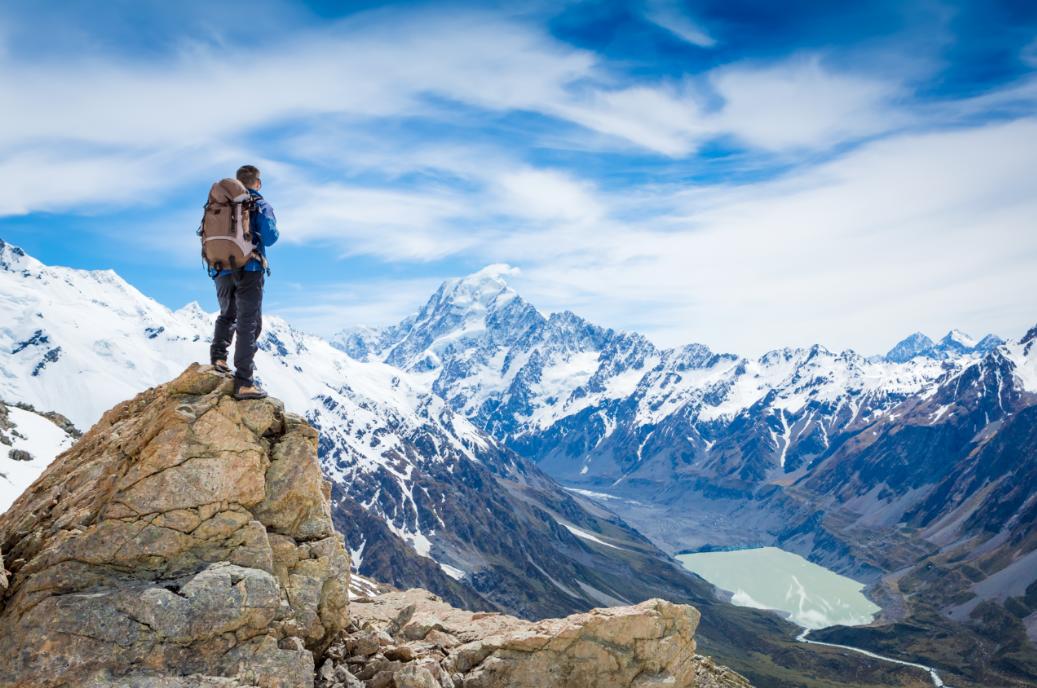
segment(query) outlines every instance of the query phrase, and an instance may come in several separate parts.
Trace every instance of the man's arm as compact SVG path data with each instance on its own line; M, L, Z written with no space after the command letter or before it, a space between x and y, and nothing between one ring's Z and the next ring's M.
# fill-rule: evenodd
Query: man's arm
M267 247L276 243L279 237L279 232L275 215L271 205L263 199L259 201L256 205L258 211L257 216L257 226L260 239L263 245Z

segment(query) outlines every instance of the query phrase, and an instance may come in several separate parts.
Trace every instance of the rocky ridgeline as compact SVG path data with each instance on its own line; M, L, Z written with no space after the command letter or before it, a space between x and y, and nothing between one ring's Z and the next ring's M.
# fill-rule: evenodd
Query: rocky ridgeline
M700 688L744 688L750 685L743 677L695 653L694 634L700 615L693 607L652 599L635 606L598 609L568 617L532 622L497 613L469 612L455 609L427 591L416 589L352 599L350 631L331 646L317 677L320 688L546 688L613 688L665 686L696 686Z
M350 620L348 555L332 525L328 485L317 462L317 431L273 400L237 402L230 395L230 381L195 364L174 381L149 390L109 411L74 447L57 458L0 519L0 546L8 571L0 559L0 688L114 687L193 688L355 686L395 688L540 686L748 686L741 677L694 653L698 611L658 600L533 623L502 615L462 612L421 590L362 596L353 601L354 619Z

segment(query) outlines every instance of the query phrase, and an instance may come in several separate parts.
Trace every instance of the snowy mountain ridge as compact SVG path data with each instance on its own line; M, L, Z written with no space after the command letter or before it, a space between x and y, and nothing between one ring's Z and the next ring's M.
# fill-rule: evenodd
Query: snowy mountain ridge
M954 357L961 354L971 354L982 355L1004 344L1005 340L995 334L988 334L977 341L969 335L957 329L952 329L939 342L935 342L925 335L919 332L914 333L897 344L884 356L885 360L896 363L904 363L915 357L925 357L939 359Z
M708 452L720 425L730 425L741 415L752 412L770 417L771 458L779 471L796 468L802 461L787 463L792 437L791 417L810 405L810 418L794 430L800 438L817 435L822 444L836 423L849 423L884 412L906 397L923 392L941 378L959 371L1004 341L990 334L979 342L954 329L937 344L919 332L906 339L884 357L864 357L852 351L832 352L822 346L775 349L755 359L715 352L700 343L662 350L642 335L598 327L570 312L542 314L507 285L505 270L489 268L462 279L447 280L415 314L386 329L345 330L332 338L333 345L361 360L386 362L413 374L417 382L504 443L541 461L551 452L587 456L581 465L566 467L549 460L547 470L561 479L590 480L600 487L641 464L652 450L648 435L657 426L677 419L689 426L684 436ZM595 479L592 454L623 454L618 467L610 456L603 472ZM637 439L624 447L603 451L617 432ZM559 440L567 446L556 452Z

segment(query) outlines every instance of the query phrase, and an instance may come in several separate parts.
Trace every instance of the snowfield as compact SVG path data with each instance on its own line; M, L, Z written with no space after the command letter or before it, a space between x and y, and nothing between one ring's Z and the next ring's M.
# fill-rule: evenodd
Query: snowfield
M35 413L11 406L7 408L8 420L13 426L9 431L0 430L0 435L11 441L10 445L0 443L0 513L5 512L19 495L36 479L55 457L72 445L74 438L49 419ZM16 460L12 457L17 450L27 452L31 460Z

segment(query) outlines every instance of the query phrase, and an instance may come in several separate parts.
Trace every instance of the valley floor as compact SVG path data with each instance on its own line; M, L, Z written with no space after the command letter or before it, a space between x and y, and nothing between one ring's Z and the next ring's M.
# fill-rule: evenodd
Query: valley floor
M772 533L778 529L782 515L746 508L732 500L702 500L692 504L659 505L643 500L580 488L568 488L602 503L672 556L684 552L771 546L783 547L837 572L868 584L864 594L883 609L871 624L851 627L836 626L812 632L810 640L829 645L831 651L848 651L838 646L852 647L854 652L873 653L875 661L901 662L907 674L918 674L902 685L934 685L917 667L934 667L944 683L955 688L1023 687L1037 685L1037 651L1028 639L1024 621L1005 613L1000 605L986 604L966 624L948 618L924 599L932 593L913 576L891 574L853 557L853 549L828 533L829 543L816 536L778 541ZM743 663L728 654L732 650L719 644L710 651L721 661L750 677L754 672L746 667L763 659L746 655ZM919 545L890 538L883 541L884 548L902 548L901 556L910 556L908 548ZM716 594L727 601L732 596L719 590ZM991 642L990 637L1003 638L1003 642ZM1037 589L1028 591L1037 600Z

